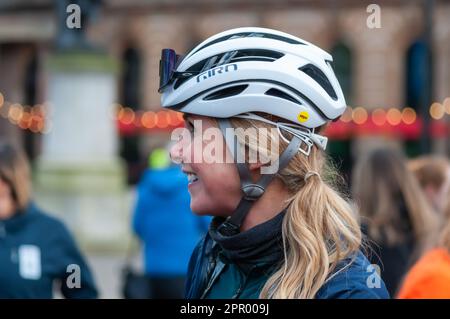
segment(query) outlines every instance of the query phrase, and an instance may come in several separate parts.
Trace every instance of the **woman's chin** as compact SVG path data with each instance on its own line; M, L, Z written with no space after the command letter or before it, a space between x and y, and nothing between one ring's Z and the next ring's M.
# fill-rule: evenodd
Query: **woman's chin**
M191 195L190 207L191 211L195 213L197 215L202 215L202 205L199 205L198 200L197 201L196 196L193 196Z

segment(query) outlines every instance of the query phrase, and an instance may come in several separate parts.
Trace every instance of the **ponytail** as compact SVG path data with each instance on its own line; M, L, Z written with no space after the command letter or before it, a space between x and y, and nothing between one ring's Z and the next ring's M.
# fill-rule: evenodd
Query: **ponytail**
M330 186L330 181L334 183L337 179L338 175L330 165L326 165L323 151L312 147L309 157L299 151L285 168L277 176L286 186L291 195L288 199L286 204L288 208L283 220L282 230L284 258L278 269L274 272L265 284L260 294L260 298L314 298L317 293L324 283L332 277L333 271L340 261L352 255L358 251L361 243L361 233L358 221L349 203ZM270 153L270 145L274 143L274 136L262 136L269 139L268 149L260 149L263 143L257 144L256 140L248 139L238 135L239 140L248 150L263 154L267 153L270 157L276 155ZM267 124L252 120L232 119L233 127L267 127ZM286 148L288 144L283 141L278 145L282 148Z
M314 174L309 177L305 175L304 184L298 192L291 198L289 207L283 223L283 239L285 258L282 267L271 276L263 288L260 298L313 298L326 281L330 279L330 275L340 261L359 249L361 238L359 226L350 206L343 198L318 176Z

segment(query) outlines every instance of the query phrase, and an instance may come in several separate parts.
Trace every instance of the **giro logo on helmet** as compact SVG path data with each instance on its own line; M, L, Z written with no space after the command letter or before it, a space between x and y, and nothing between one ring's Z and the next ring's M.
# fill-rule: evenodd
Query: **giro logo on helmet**
M203 80L205 80L218 74L221 74L226 72L232 71L236 71L238 68L237 64L227 64L229 65L221 66L217 67L204 72L197 76L197 83L198 83Z

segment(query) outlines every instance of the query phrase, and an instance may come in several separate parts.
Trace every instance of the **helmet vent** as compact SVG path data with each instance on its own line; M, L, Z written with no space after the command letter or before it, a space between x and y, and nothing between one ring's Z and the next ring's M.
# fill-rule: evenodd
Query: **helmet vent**
M284 54L276 51L271 50L255 49L248 49L244 50L241 50L237 51L235 55L233 56L229 62L229 63L247 61L266 61L271 62L275 61L284 56Z
M184 73L192 73L192 76L183 77L176 80L174 84L174 90L181 86L181 85L194 76L198 75L199 73L207 71L213 68L224 64L248 61L256 61L271 62L275 61L284 56L284 54L280 52L271 50L257 49L244 49L246 50L230 51L217 55L211 57L201 61L188 68Z
M272 62L284 56L284 54L276 51L271 50L257 49L246 49L240 50L230 51L217 55L211 57L198 63L187 70L188 72L192 69L197 69L201 68L199 72L204 72L211 69L225 64L248 61L259 61Z
M280 98L287 100L288 100L297 104L301 104L300 102L288 94L287 94L284 92L274 88L272 88L265 92L266 95L274 96Z
M230 87L225 88L214 92L210 94L203 98L203 100L217 100L237 95L243 92L248 86L247 84L243 85L238 85Z
M182 78L176 79L175 83L174 84L174 90L176 89L185 82L191 78L192 77L184 77Z
M328 94L332 99L337 100L337 96L331 84L324 73L317 67L312 64L308 64L298 69L308 75L310 77L318 83Z
M290 44L295 44L304 45L306 44L297 40L282 36L263 32L240 32L242 33L237 33L224 36L210 42L201 47L194 52L191 54L193 54L205 48L214 44L228 40L239 38L243 38L254 37L264 38L276 40L289 43Z

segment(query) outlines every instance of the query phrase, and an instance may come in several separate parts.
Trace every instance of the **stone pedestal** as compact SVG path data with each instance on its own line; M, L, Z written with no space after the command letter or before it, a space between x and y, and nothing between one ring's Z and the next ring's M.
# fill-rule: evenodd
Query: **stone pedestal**
M44 135L42 156L38 159L35 177L37 203L47 210L62 218L76 235L82 246L90 250L114 250L126 248L127 240L123 240L129 233L129 217L130 206L127 200L123 166L118 157L116 128L113 116L113 104L116 100L116 63L105 55L90 53L60 53L50 57L48 63L49 73L47 91L49 132Z

